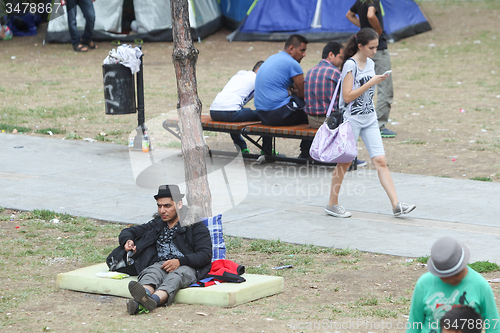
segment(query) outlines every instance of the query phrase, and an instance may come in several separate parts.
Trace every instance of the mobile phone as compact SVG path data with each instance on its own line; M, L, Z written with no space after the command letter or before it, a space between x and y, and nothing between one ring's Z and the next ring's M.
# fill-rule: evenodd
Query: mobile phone
M392 70L387 70L386 72L381 75L388 75L392 73Z

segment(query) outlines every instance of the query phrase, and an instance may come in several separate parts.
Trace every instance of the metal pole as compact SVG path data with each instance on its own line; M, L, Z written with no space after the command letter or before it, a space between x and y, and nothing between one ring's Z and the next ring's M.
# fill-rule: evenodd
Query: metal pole
M137 72L136 76L137 82L136 84L137 88L137 100L138 122L138 126L136 129L136 135L134 139L134 150L142 150L142 142L144 133L147 129L145 125L144 99L144 91L143 68L143 55L141 55L140 60L140 68L139 72ZM138 47L142 52L142 47L140 44Z
M140 126L142 130L142 134L144 134L144 131L147 130L144 124L145 123L144 102L144 94L143 71L143 55L141 55L140 61L140 69L138 73L137 74L137 90L138 112L138 126ZM137 46L142 50L142 46L141 45Z

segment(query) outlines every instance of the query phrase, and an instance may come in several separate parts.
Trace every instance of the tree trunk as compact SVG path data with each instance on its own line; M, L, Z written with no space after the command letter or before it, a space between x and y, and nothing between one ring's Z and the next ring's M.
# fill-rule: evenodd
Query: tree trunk
M206 162L205 158L208 154L208 147L203 137L203 132L201 124L201 114L202 104L198 97L195 67L199 51L193 46L190 29L188 0L171 0L172 28L174 45L173 58L177 83L178 99L177 107L181 139L181 147L184 159L186 186L186 195L188 204L193 210L206 217L212 216L211 207L211 194L208 181Z

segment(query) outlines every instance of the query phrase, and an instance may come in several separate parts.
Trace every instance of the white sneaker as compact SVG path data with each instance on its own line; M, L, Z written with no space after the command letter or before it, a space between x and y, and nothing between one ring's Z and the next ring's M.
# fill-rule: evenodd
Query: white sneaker
M333 217L346 218L351 217L351 213L346 211L342 206L333 204L335 205L333 205L329 206L328 204L325 208L325 212L330 215L335 216Z
M403 214L407 214L414 210L416 207L416 205L412 204L413 205L409 205L405 203L398 202L398 203L395 209L393 209L394 216L399 216Z

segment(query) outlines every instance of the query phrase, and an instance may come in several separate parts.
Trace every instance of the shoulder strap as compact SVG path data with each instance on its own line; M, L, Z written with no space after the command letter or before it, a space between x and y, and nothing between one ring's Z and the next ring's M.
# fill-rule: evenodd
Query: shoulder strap
M336 98L339 88L342 82L341 77L340 77L337 83L336 88L333 94L329 107L327 112L326 117L327 118L329 117L333 108ZM357 72L357 65L355 61L351 58L346 61L352 60L355 64L355 68ZM354 88L355 74L354 76L353 74L353 90ZM351 101L350 105L352 103Z
M336 98L339 88L340 84L341 86L341 81L339 77L339 79L332 97L326 116L327 119L329 117L333 108Z

